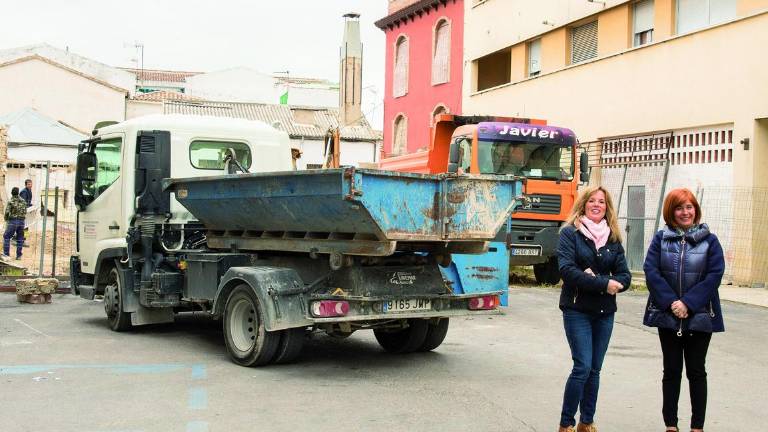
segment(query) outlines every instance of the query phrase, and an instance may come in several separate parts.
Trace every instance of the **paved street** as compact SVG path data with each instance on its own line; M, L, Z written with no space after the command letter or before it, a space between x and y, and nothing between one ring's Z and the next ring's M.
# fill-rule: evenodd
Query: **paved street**
M563 387L571 362L563 334L556 289L513 289L505 316L452 321L447 341L433 353L399 356L383 354L370 332L361 332L343 341L321 336L309 343L297 364L254 369L236 366L227 359L219 325L202 317L184 316L176 324L143 328L126 335L108 331L101 303L58 294L51 305L18 304L13 294L0 294L0 431L198 432L229 431L354 431L555 431ZM768 326L768 309L729 303L723 305L728 332L714 336L708 359L710 399L707 431L757 431L768 388L768 350L764 342ZM603 372L597 420L603 431L663 431L660 416L661 393L660 388L661 358L656 334L640 324L645 294L624 294ZM688 419L687 390L682 391L681 418Z

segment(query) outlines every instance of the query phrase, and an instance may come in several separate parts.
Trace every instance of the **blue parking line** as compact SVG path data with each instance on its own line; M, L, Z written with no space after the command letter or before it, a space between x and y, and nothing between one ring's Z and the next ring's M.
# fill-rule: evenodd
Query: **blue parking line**
M208 398L207 389L200 387L194 387L189 389L188 400L188 405L189 409L194 410L202 410L207 408Z
M125 374L158 374L175 372L189 367L182 364L147 364L139 365L117 364L105 365L101 364L89 365L54 365L24 365L14 366L0 365L0 375L17 375L32 374L54 370L67 369L104 369L114 373Z
M205 365L198 364L192 366L192 370L191 377L193 380L206 379L207 377L207 373Z
M208 423L203 421L193 421L187 423L186 430L185 432L208 432Z

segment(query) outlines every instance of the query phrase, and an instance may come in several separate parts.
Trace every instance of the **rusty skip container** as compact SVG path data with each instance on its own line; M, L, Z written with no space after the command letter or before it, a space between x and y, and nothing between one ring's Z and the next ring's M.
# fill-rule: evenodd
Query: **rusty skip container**
M491 241L506 221L522 193L522 179L510 176L460 176L448 174L432 175L349 168L213 176L164 180L164 187L208 229L208 247L227 249L234 247L242 249L320 252L336 252L353 255L389 255L406 244L424 246L408 247L409 250L430 249L429 244L439 243L450 250L464 252L482 252L487 245L478 249L476 244Z

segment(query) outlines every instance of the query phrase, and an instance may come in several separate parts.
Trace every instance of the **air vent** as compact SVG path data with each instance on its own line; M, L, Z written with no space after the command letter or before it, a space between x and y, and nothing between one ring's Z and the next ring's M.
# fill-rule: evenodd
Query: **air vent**
M152 136L139 136L139 149L140 153L156 153L155 144L155 138Z

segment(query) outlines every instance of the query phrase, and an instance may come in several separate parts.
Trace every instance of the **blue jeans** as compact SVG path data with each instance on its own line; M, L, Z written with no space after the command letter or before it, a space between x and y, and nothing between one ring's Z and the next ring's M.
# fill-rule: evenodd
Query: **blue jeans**
M598 394L600 371L609 343L612 331L614 319L614 314L600 315L594 315L567 309L563 311L564 326L573 361L573 368L565 386L560 425L565 427L570 426L575 426L575 416L578 408L580 412L580 423L593 424Z
M11 237L16 236L17 250L17 258L22 256L22 250L24 242L24 229L25 223L24 219L11 219L6 222L6 228L3 237L3 253L6 255L10 255L10 243Z

